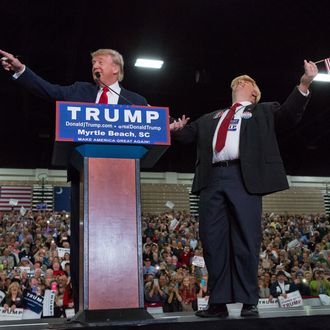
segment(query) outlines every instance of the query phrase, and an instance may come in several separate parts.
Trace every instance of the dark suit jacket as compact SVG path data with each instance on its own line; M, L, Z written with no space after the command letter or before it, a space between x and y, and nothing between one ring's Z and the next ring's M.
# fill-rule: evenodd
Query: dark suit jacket
M249 119L242 119L239 150L240 156L240 165L244 183L246 188L249 193L263 195L289 188L284 167L280 154L276 137L275 126L279 128L293 128L300 120L310 97L304 97L296 87L282 105L276 102L263 103L247 106L244 111L253 114ZM192 189L192 193L198 193L208 185L209 175L212 168L212 159L213 155L212 144L213 138L221 111L219 110L204 115L194 122L185 126L182 130L176 131L172 134L173 139L183 143L197 142L197 156L195 174Z
M76 82L72 85L64 86L53 84L45 80L26 67L24 73L16 80L18 84L22 85L23 87L39 97L50 100L93 103L95 102L98 90L98 86L92 83L86 82ZM121 90L118 104L129 104L125 99L125 98L133 104L136 105L148 105L147 100L139 94L126 90L121 85Z
M276 298L280 295L286 293L294 292L294 291L298 290L297 286L293 283L285 282L285 289L283 293L282 290L280 286L278 281L276 281L270 285L270 294L275 298Z

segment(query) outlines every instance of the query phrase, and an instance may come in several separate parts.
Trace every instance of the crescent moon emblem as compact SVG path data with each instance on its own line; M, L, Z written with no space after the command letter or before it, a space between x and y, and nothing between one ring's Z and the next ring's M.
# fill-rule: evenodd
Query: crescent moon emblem
M63 190L60 186L57 191L54 192L57 194L62 194L63 192Z

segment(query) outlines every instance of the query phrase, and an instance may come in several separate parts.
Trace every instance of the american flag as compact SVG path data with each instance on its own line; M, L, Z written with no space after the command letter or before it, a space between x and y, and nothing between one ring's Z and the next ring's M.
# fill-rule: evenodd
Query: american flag
M324 58L325 65L329 75L330 73L330 58L326 58L325 60Z
M0 186L0 211L9 211L13 209L18 210L23 206L25 209L30 209L32 205L32 186Z

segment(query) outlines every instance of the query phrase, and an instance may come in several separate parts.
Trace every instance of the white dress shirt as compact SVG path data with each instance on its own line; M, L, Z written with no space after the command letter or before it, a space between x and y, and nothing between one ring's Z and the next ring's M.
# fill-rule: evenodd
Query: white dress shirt
M251 102L246 101L240 102L241 106L237 108L234 116L230 123L228 130L224 148L219 152L215 152L215 147L218 134L218 131L223 120L226 116L229 110L229 109L225 110L222 115L218 123L213 139L213 163L229 160L239 159L239 139L242 119L242 115L246 106L251 104Z
M108 99L108 104L118 104L119 96L120 95L118 95L112 91L109 90L107 93ZM110 87L110 88L119 94L120 94L121 89L117 80L114 84L108 86ZM96 99L95 103L98 103L101 96L103 90L103 86L100 86Z

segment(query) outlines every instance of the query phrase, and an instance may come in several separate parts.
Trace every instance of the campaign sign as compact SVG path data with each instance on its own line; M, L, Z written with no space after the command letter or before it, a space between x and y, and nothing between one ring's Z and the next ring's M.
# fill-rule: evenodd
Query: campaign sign
M3 308L5 307L0 307L0 321L6 321L13 320L17 321L18 320L22 320L23 316L23 309L21 308L16 308L15 310L7 309Z
M204 296L206 297L199 297L197 298L197 302L198 310L206 310L208 308L209 296Z
M54 316L55 295L55 293L48 289L46 291L45 289L43 308L43 316L46 317L50 316Z
M58 255L59 258L63 258L65 254L66 253L70 254L70 248L62 248L58 247L57 249Z
M271 300L268 298L260 298L258 301L258 308L279 308L279 304L277 299L275 298L271 299Z
M201 267L201 268L205 267L205 261L203 257L199 256L194 256L192 259L192 263L194 266Z
M160 107L155 107L124 105L96 104L86 103L56 102L56 141L61 141L85 143L133 144L142 145L154 144L161 145L170 145L169 122L169 113L168 108Z
M296 291L289 293L285 294L287 295L286 298L279 296L278 298L280 306L280 307L285 308L302 306L303 304L302 298L300 293L297 289Z
M26 291L25 290L24 295L25 308L29 309L38 314L39 313L43 310L43 304L44 298L45 297L36 295L28 291Z

